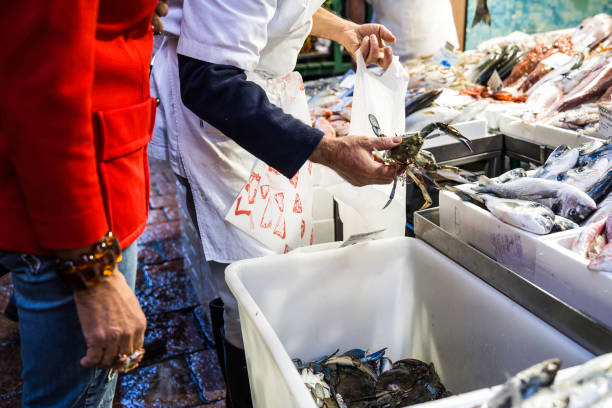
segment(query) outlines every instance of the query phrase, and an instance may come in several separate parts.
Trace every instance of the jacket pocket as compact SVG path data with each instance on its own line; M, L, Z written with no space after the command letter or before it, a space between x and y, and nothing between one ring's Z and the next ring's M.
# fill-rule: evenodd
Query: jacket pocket
M102 111L94 113L94 120L96 124L99 158L99 170L110 226L120 240L123 248L133 242L144 228L147 218L149 194L149 179L147 153L146 147L152 136L156 107L155 100L151 98L144 102L123 108Z

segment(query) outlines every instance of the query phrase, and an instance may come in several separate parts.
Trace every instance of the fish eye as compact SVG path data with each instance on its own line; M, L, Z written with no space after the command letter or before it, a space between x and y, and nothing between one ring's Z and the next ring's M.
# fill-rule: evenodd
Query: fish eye
M575 217L577 216L577 212L575 208L571 208L568 212L568 215L571 217Z

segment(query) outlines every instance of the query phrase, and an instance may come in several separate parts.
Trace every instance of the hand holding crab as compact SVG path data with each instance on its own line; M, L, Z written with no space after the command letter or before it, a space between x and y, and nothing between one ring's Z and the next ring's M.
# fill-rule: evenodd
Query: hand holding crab
M470 181L464 177L474 176L474 174L453 166L438 165L432 153L422 149L425 140L440 135L440 133L432 133L437 130L458 140L471 151L470 141L452 126L441 122L435 122L426 126L419 132L405 134L401 136L402 141L400 145L386 151L384 155L378 157L386 164L396 166L396 175L390 197L383 209L389 205L394 197L398 176L404 176L404 180L409 179L419 187L425 201L421 209L429 207L433 202L426 188L423 177L430 179L436 187L440 188L438 181L444 179L466 183ZM386 137L381 131L380 126L375 116L371 114L367 116L377 137Z

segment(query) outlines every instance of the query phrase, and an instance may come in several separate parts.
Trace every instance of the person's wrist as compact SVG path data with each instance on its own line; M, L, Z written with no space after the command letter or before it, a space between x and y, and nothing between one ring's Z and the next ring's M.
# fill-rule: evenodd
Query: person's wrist
M117 264L122 259L121 249L116 235L109 231L105 236L91 246L77 250L65 251L57 251L58 258L57 273L62 280L69 286L75 290L84 290L96 286L113 274Z
M333 148L332 146L335 139L323 137L311 155L309 159L311 162L319 164L326 165L330 163L330 159Z

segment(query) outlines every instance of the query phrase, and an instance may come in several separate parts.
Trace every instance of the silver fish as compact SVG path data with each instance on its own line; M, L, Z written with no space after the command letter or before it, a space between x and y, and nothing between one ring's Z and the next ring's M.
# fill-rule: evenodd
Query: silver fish
M593 141L586 142L578 146L577 148L579 151L580 156L585 156L590 154L596 150L603 146L604 142L600 140L591 140Z
M496 182L503 183L504 183L511 180L522 177L526 177L526 173L524 169L522 168L517 168L508 171L504 173L497 177L490 179Z
M483 176L479 177L479 184L478 192L488 192L493 193L501 197L519 199L530 201L534 201L549 207L557 215L559 215L578 223L582 221L597 208L595 202L586 193L571 185L554 180L548 180L539 178L525 177L519 178L503 183L496 183Z
M476 26L478 23L482 22L490 26L491 26L491 17L487 5L487 0L478 0L477 2L476 11L472 23L472 27Z
M498 219L503 222L529 232L540 235L544 235L550 233L554 225L555 215L550 209L540 204L530 201L501 198L486 194L479 194L463 192L473 199L485 205L488 210Z
M522 400L530 397L543 387L547 387L552 384L561 365L560 359L555 358L547 360L534 365L518 373L507 381L504 385L501 390L482 406L484 408L500 408L504 407L515 406Z
M569 170L558 175L557 180L565 182L574 186L585 192L587 191L607 173L610 167L610 164L607 158L603 157L590 163L585 166Z
M592 214L585 224L586 225L600 220L603 218L608 218L609 215L612 215L612 193L610 193L605 199L598 204L598 208L596 212Z
M555 215L553 228L552 228L551 232L557 232L569 230L577 228L579 228L578 224L570 220L560 216L556 215Z
M605 53L603 54L599 54L593 57L586 62L579 68L571 72L560 80L557 84L563 93L563 94L567 94L574 90L584 79L592 73L601 69L606 63L610 53Z
M558 174L573 168L578 160L579 152L577 148L570 148L565 145L560 145L549 156L543 166L540 167L536 172L534 176L536 178L541 178L555 180Z

